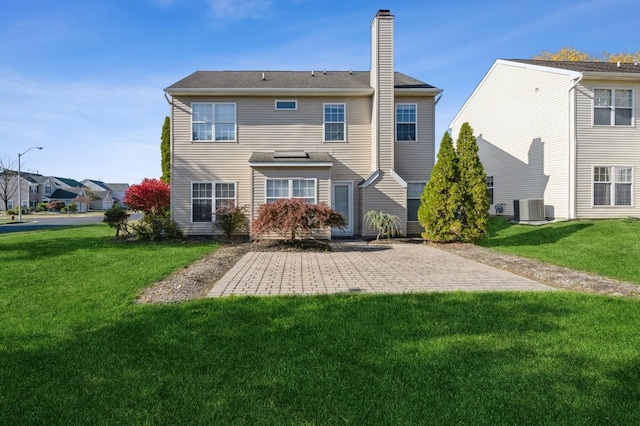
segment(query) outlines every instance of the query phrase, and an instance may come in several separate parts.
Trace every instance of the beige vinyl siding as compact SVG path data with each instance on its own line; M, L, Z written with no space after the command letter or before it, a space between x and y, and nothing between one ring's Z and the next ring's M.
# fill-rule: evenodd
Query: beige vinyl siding
M590 80L586 78L581 81L577 96L577 218L615 218L640 215L640 126L638 122L640 115L640 83L610 82L599 80ZM593 206L593 166L610 166L633 167L632 206ZM593 88L616 88L633 90L633 126L593 126Z
M532 69L496 62L452 124L454 143L458 135L460 127L464 122L469 122L474 131L479 147L479 155L488 176L494 176L494 203L505 203L504 215L513 215L513 199L535 199L544 198L546 217L564 218L569 216L569 163L571 108L569 92L573 82L563 73ZM494 213L493 205L489 212Z
M435 120L434 109L434 97L412 98L396 97L396 103L408 103L417 105L417 141L413 142L395 142L395 161L394 170L406 181L428 181L432 168L435 162L434 154L435 152L435 133L434 124Z
M190 188L191 182L231 181L236 183L238 205L249 207L251 202L251 169L248 162L253 152L268 152L276 150L304 150L312 152L328 152L334 159L334 165L331 169L331 178L337 181L352 181L358 183L370 173L370 137L371 97L297 97L299 110L281 111L274 110L274 97L211 98L203 97L181 97L173 99L172 204L174 218L187 234L211 234L212 226L207 223L191 223L191 207ZM237 106L237 142L191 142L190 102L235 102ZM323 102L342 102L346 104L347 142L323 142ZM358 202L357 192L354 198L354 204ZM330 192L325 201L329 202Z
M379 37L377 58L378 66L377 82L378 102L379 109L377 118L378 134L378 150L379 168L386 171L390 171L393 167L394 163L394 143L395 137L394 130L394 116L395 112L394 91L393 23L393 19L388 19L380 18L378 26Z
M406 191L391 174L383 171L375 183L365 188L360 189L363 203L362 218L370 210L380 211L398 216L401 223L401 232L406 235ZM373 230L365 226L363 218L362 221L362 235L368 237L374 237L378 234Z

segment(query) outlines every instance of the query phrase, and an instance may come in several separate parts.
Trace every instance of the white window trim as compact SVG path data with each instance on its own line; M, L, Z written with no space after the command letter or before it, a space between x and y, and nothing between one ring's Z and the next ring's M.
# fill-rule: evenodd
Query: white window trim
M411 184L422 184L427 185L428 181L425 181L415 180L413 181L407 181L407 195L406 197L407 201L407 205L406 214L407 212L406 218L407 222L414 223L420 222L418 221L420 220L410 220L408 216L408 200L413 199L415 199L420 200L421 198L422 192L420 196L416 197L409 197L408 188L410 183Z
M14 208L14 200L7 200L7 210L13 210Z
M418 128L418 103L408 103L396 103L394 109L394 136L395 142L400 143L415 143L419 141ZM397 126L398 122L397 119L397 106L415 106L415 113L416 119L414 123L415 125L415 140L411 141L410 140L398 141L397 134ZM399 124L411 124L410 122L405 123L403 122Z
M298 178L276 177L270 177L264 179L264 204L268 203L268 199L275 197L268 197L267 192L267 181L278 180L288 181L288 195L285 199L302 198L309 198L307 197L292 197L293 189L293 180L314 181L314 200L313 205L318 203L318 178ZM277 199L283 199L282 197Z
M234 205L237 206L237 201L238 193L237 186L238 188L237 182L233 181L191 181L189 186L190 192L190 223L200 224L201 223L210 223L208 222L198 222L193 220L193 203L194 199L193 194L193 184L212 184L212 194L211 199L212 203L211 222L215 222L216 199L215 193L215 189L216 184L234 184ZM201 197L197 199L207 199ZM227 198L219 198L222 199L229 199Z
M607 128L611 127L616 128L626 128L635 127L635 92L633 88L629 87L614 87L610 86L606 87L599 86L597 87L592 87L591 94L592 92L591 101L591 111L592 127L603 128ZM611 90L612 99L611 116L611 124L608 125L604 124L595 124L595 90L599 89L604 90ZM632 101L631 110L631 123L628 125L615 125L615 114L616 106L614 105L615 101L615 90L631 90L631 97ZM626 109L628 107L620 107Z
M613 208L633 208L635 205L634 195L635 179L634 180L635 173L635 169L633 166L623 165L593 165L591 168L591 208L607 208L605 209ZM611 187L609 205L595 205L595 199L594 189L595 183L605 183L603 182L595 182L595 168L610 168L610 182ZM631 185L631 197L629 205L615 205L615 187L617 183L615 174L618 169L631 169L631 182L624 182L621 184Z
M324 102L323 105L322 112L323 124L322 128L323 140L326 143L343 143L347 141L347 111L345 102ZM325 109L327 105L342 105L344 109L344 122L329 122L325 121ZM343 136L343 140L326 140L326 123L343 123L344 127Z
M298 103L297 99L275 99L274 102L274 109L278 111L291 111L298 110ZM295 104L294 108L283 108L278 106L278 102L279 104L281 102L292 102Z
M191 139L192 143L236 143L238 139L237 104L236 102L193 102L190 104L191 110L190 118L191 122L191 126L190 130L191 134ZM215 135L216 131L215 112L215 105L234 105L235 116L234 131L234 140L216 140ZM193 137L193 105L212 105L212 124L211 122L212 130L212 140L194 140Z

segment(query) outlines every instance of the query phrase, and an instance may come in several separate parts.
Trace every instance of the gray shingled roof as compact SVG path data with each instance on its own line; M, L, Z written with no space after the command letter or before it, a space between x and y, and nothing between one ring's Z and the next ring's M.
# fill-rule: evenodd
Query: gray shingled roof
M273 152L253 152L249 160L249 163L332 163L333 160L329 153L323 152L306 152L307 155L306 158L298 154L305 153L304 151L295 152L291 152L292 155L289 155L285 152Z
M370 88L370 71L315 71L312 76L311 71L197 71L170 86L165 90L186 89L205 89L209 88L220 89L360 89ZM433 88L435 87L401 73L395 71L395 88Z
M508 59L510 61L534 65L556 68L572 71L588 73L592 72L601 73L621 73L640 74L640 64L636 65L632 63L622 63L618 66L616 62L589 62L567 61L530 60L522 59Z

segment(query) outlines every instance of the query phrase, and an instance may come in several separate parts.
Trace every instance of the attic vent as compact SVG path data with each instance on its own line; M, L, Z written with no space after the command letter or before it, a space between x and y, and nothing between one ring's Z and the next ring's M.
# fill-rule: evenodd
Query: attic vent
M282 150L280 151L274 151L274 158L309 158L309 154L304 151L298 150Z

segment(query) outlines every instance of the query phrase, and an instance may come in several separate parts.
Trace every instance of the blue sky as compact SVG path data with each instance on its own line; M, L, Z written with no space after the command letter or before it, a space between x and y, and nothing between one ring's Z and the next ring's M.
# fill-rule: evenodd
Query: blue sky
M445 90L436 110L436 141L440 140L449 123L496 58L528 58L541 51L570 46L592 53L637 51L640 4L637 0L474 1L434 0L359 1L263 0L34 0L2 1L0 20L0 158L13 157L35 145L44 146L42 151L34 150L22 157L22 169L60 177L100 179L107 182L139 183L144 177L160 177L160 129L169 109L163 95L163 89L196 70L368 70L370 66L370 23L378 9L387 8L395 15L395 69Z

